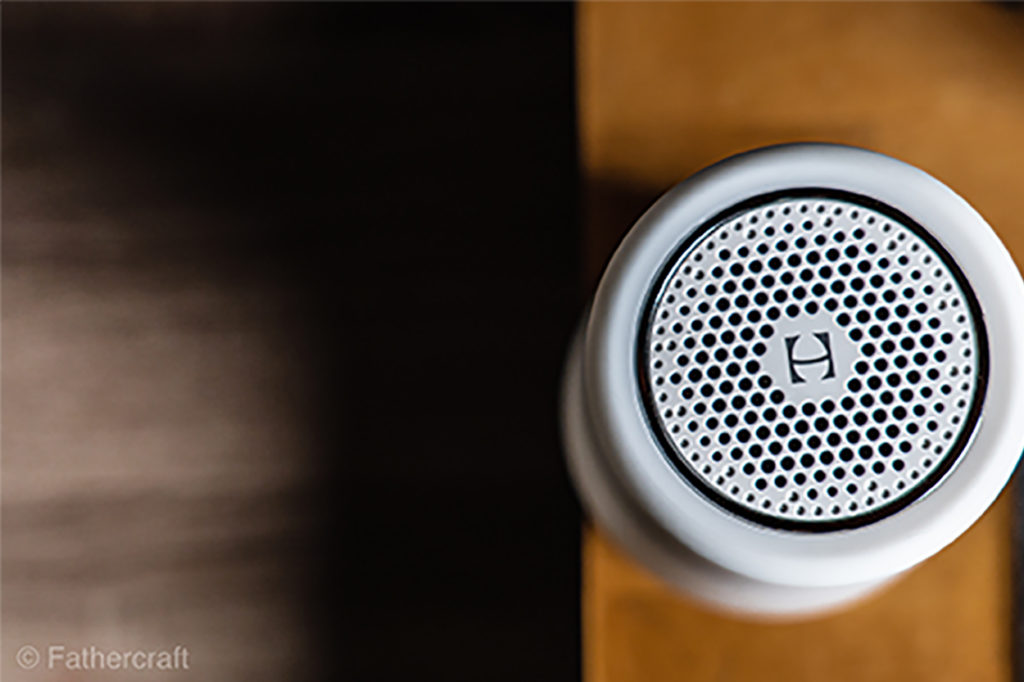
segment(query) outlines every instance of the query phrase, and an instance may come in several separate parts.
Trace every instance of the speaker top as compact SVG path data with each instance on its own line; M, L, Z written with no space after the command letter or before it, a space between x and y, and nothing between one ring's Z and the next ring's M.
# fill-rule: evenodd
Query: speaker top
M728 510L767 526L825 532L871 523L921 497L953 467L973 433L984 398L988 367L986 333L974 294L954 259L924 228L896 210L871 199L833 190L796 189L779 195L750 198L694 230L665 265L650 294L638 344L639 379L648 418L668 459L698 490Z
M727 159L692 176L662 196L626 235L602 276L582 335L582 392L591 440L623 494L662 533L715 564L760 581L801 586L832 586L877 580L914 565L958 537L986 510L1009 479L1024 447L1024 284L1010 256L982 217L948 187L919 169L875 152L830 144L796 144L761 149Z

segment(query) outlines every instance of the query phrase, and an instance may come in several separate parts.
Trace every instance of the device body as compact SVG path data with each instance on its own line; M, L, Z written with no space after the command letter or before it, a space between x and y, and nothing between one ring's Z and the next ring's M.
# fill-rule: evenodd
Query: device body
M763 616L822 613L868 593L953 541L985 511L1008 481L1024 446L1024 422L1014 417L1024 395L1024 286L1008 253L979 214L938 180L902 162L868 151L835 145L799 144L762 149L725 160L683 182L658 200L627 235L608 265L570 351L564 378L562 423L567 456L577 488L595 521L627 552L670 583L713 606Z

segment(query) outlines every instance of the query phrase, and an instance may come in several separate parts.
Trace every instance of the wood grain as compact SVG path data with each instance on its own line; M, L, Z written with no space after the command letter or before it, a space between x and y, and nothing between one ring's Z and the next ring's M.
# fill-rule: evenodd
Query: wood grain
M619 238L645 206L664 189L698 169L735 152L766 144L805 140L841 142L875 149L916 164L955 188L988 219L1020 265L1024 257L1020 160L1024 151L1024 15L993 4L643 4L594 3L578 9L578 93L587 231L584 247L591 284ZM676 595L614 549L598 531L584 532L584 677L591 682L686 680L1008 680L1011 660L1010 513L1006 494L966 536L886 590L845 612L814 621L783 624L756 624L709 612Z
M260 248L258 237L274 229L274 222L222 192L226 183L209 177L204 198L191 177L223 161L218 156L201 165L184 162L189 145L161 146L174 132L169 116L158 137L138 134L148 113L138 98L138 81L124 75L133 65L77 43L32 48L58 24L82 41L98 32L112 51L137 31L150 36L150 48L134 51L137 62L148 65L145 82L160 84L169 102L168 70L179 77L187 101L200 101L212 62L235 69L226 59L196 57L194 70L175 66L167 36L178 26L218 34L229 22L222 12L151 16L153 8L85 8L78 14L54 8L4 9L3 272L3 680L138 679L274 680L315 678L318 652L309 591L315 580L315 483L319 455L311 422L310 371L305 362L300 301L277 248ZM61 669L19 670L13 655L24 644L44 650L50 644L118 650L189 648L189 671L97 671L78 674Z
M467 680L578 679L579 512L559 454L556 401L563 352L578 311L573 7L565 5L286 3L3 3L3 299L2 644L0 677L4 682L74 680ZM191 668L175 672L19 670L14 658L19 646L116 650L189 648Z

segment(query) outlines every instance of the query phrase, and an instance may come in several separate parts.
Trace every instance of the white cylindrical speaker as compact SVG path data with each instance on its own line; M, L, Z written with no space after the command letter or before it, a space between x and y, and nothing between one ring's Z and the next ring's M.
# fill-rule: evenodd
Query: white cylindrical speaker
M869 592L944 548L979 518L1008 482L1024 444L1024 284L1009 254L984 219L948 187L922 171L876 152L830 144L794 144L761 149L727 159L684 181L660 198L627 234L609 262L570 352L563 385L563 433L570 470L588 512L615 542L660 577L708 604L752 615L809 614L837 607Z

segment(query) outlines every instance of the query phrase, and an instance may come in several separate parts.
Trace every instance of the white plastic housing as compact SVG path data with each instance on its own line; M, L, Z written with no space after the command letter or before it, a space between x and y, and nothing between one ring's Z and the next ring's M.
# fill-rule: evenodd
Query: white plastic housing
M563 429L567 455L577 488L592 516L618 544L655 573L704 602L731 610L764 615L817 612L853 600L941 550L983 515L1010 478L1024 447L1024 420L1017 416L1024 404L1024 284L1010 256L983 218L948 187L919 169L875 152L829 144L794 144L756 150L727 159L696 174L662 196L625 236L603 275L568 360L563 391ZM991 365L982 411L966 450L946 476L912 504L872 523L855 528L813 533L771 528L731 513L706 497L674 469L651 430L641 399L635 360L645 304L667 260L693 232L715 216L751 197L804 188L824 188L869 197L910 217L929 232L954 259L976 296L985 326Z

